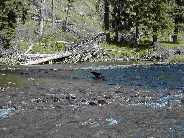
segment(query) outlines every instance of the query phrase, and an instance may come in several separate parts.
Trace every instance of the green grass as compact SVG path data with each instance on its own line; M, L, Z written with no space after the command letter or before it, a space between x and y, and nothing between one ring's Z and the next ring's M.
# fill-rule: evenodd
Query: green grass
M8 75L3 75L5 76L1 75L0 80L0 86L6 86L4 87L10 86L14 86L19 87L23 86L24 82L24 79L20 76L12 74L6 74Z
M169 62L172 63L184 63L184 55L178 55L174 56L172 59L171 58Z
M18 44L20 49L21 50L25 52L29 47L28 42L27 42L24 40L25 41L22 40L21 42L20 40Z
M92 0L81 0L79 1L75 1L72 3L73 9L69 11L68 20L68 22L82 27L80 31L88 30L89 29L94 28L99 31L103 30L101 28L100 21L99 17L96 12L96 1ZM56 9L56 14L59 19L64 20L66 20L65 19L67 15L65 11L67 5L67 1L65 0L64 0L62 5Z
M179 41L175 44L171 42L161 42L161 46L165 48L172 48L183 47L184 49L184 40L181 40Z
M57 42L56 38L53 36L52 35L42 38L42 40L38 43L34 44L34 45L31 51L29 52L33 53L48 54L50 54L58 52L63 51L65 46L63 43ZM23 51L25 52L28 49L29 45L28 47L28 42L24 41L21 41L19 44L19 48Z
M55 43L50 44L52 45L47 45L44 43L39 43L33 46L33 50L32 48L31 53L47 54L53 54L54 53L63 51L64 47L65 46L61 43L59 43L55 42Z
M149 48L144 47L140 48L134 48L128 45L119 45L111 44L103 43L101 47L105 49L105 50L109 52L110 55L116 58L126 57L130 57L139 58L143 56L144 56L150 52L151 51L147 49Z

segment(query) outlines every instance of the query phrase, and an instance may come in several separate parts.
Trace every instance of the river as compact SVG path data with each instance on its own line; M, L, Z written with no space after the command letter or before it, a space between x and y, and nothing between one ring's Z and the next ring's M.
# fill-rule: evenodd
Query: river
M0 137L23 138L23 137L46 138L119 138L128 137L133 138L160 137L167 138L184 137L184 64L158 65L134 65L132 66L116 64L82 64L78 65L40 65L27 67L23 66L12 67L6 66L0 66ZM90 72L95 72L100 74L101 78L97 78Z

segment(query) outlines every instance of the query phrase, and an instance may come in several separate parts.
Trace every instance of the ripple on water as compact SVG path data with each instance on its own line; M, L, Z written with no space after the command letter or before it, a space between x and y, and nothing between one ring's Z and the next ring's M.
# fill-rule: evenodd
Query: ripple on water
M139 66L135 66L123 67L118 66L108 67L110 66L104 67L105 66L99 67L83 68L75 69L71 74L71 78L75 78L89 80L93 80L94 76L90 73L91 71L92 70L97 72L104 76L104 83L112 85L122 85L135 86L139 86L147 89L160 91L165 90L183 90L184 86L184 64L179 64L177 65L158 65L142 66L144 65Z
M178 138L176 137L180 138L183 138L184 136L184 120L180 120L176 122L175 125L168 129L170 130L168 131L169 133L169 138Z
M181 102L184 96L181 92L180 94L170 95L162 96L157 100L151 100L147 102L143 103L142 102L141 105L145 105L146 107L150 107L154 109L158 109L166 107L170 107L176 104L179 105L181 105ZM136 104L139 105L140 105L140 104Z
M106 118L93 118L93 119L91 118L86 121L80 123L82 124L79 125L84 126L86 126L91 128L104 127L109 127L107 128L112 127L118 125L127 121L126 120L124 117L108 117Z
M16 109L14 108L9 108L5 109L0 109L0 120L3 119L10 117L9 116L9 114L13 113L13 111L14 113Z
M184 120L181 120L177 122L175 126L175 129L176 131L184 136Z

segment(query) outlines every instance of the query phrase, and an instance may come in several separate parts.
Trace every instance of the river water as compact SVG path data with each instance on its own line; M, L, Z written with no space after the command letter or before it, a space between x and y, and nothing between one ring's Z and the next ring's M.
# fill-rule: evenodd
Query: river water
M141 65L129 66L114 64L99 64L87 65L48 65L24 67L16 67L0 66L0 137L6 137L19 138L23 137L64 138L119 138L128 137L132 138L153 137L173 138L178 137L184 137L184 64L164 65ZM97 78L90 72L95 72L100 73L101 78Z

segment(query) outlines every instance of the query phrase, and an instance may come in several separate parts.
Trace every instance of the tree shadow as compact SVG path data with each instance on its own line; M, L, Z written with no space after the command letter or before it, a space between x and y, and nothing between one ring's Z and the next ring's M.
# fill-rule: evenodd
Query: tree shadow
M161 41L161 43L172 44L179 44L179 42L174 43L170 41Z
M116 45L116 46L121 48L122 47L133 49L136 49L138 51L149 49L152 43L152 42L148 40L143 40L145 41L141 41L137 44L136 44L133 42L129 41L119 42L115 41L111 41L110 44Z

